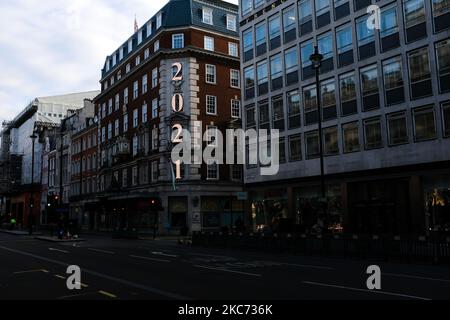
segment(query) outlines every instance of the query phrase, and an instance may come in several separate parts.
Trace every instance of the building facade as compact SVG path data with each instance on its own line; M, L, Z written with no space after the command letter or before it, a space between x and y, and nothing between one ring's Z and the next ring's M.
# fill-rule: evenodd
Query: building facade
M240 76L238 14L237 6L222 1L202 0L172 0L164 7L106 60L101 79L102 92L95 100L97 118L99 122L98 184L97 203L90 205L91 212L95 212L97 229L138 229L142 232L152 230L155 223L161 233L177 233L182 229L196 230L220 228L243 216L243 203L236 198L236 193L242 190L242 166L194 164L181 164L179 168L175 168L171 158L173 126L181 126L192 133L192 146L203 147L202 134L207 128L222 130L232 126L240 125L241 112L240 99ZM156 217L150 210L150 200L153 196L161 199L163 210ZM195 131L197 120L203 123ZM182 179L176 178L178 170Z
M240 33L242 46L243 102L243 122L246 129L279 129L281 133L280 148L281 165L279 175L261 177L258 166L246 165L245 182L251 197L252 222L255 228L270 224L274 217L281 217L290 226L294 225L303 232L311 231L318 220L327 220L329 228L337 232L401 234L424 234L429 231L450 229L450 42L450 2L438 0L371 1L367 0L318 0L284 1L240 0ZM320 80L326 179L328 207L323 211L320 202L320 172L317 99L315 73L310 58L316 44L324 58L320 70ZM376 5L375 15L367 14L369 5Z

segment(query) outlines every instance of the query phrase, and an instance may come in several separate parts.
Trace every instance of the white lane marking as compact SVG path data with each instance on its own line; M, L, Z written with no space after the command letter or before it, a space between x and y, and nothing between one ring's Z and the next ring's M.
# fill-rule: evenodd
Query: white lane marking
M27 274L34 273L48 273L48 271L44 270L30 270L28 271L24 271L14 272L15 275Z
M172 261L167 260L151 258L147 257L132 255L129 256L132 258L138 259L151 261L158 262L170 263Z
M83 272L94 276L118 283L139 289L168 298L175 300L193 300L193 299L179 294L170 292L152 287L133 282L105 274L96 271L83 268ZM66 267L70 266L70 264L66 262L56 260L33 254L18 250L6 247L0 245L0 249L13 253L20 255L29 257L34 259L51 263L61 266Z
M115 299L117 298L117 296L108 292L104 291L100 290L102 291L98 291L98 293L105 296L110 298Z
M66 280L66 277L64 277L60 275L55 275L55 277L61 279Z
M152 252L153 255L162 256L176 258L178 258L178 256L176 255L164 254L166 253L160 252Z
M90 248L88 248L89 251L101 253L108 254L115 254L115 252L102 250L98 249Z
M88 292L86 293L78 294L74 295L64 296L57 298L57 300L62 300L74 298L80 297L93 295L97 295L99 293L97 292Z
M450 283L450 280L445 279L441 279L426 277L417 276L401 274L389 273L384 273L381 275L385 276L396 277L414 279L423 280L441 282Z
M282 265L287 266L297 267L302 268L307 268L323 270L335 270L335 268L329 267L320 266L312 265L304 265L298 264L282 263Z
M58 252L68 254L69 252L67 251L53 248L49 248L49 251Z
M204 266L196 265L193 267L198 268L212 270L217 271L231 273L246 275L251 276L258 277L262 277L262 275L260 274L256 274L243 272L226 269L220 268L216 268Z
M432 299L421 297L409 295L390 292L374 290L361 289L357 288L343 286L320 283L314 282L304 281L303 283L311 285L324 287L340 289L354 291L369 293L385 295L400 297L412 299L422 300L427 301L431 301Z

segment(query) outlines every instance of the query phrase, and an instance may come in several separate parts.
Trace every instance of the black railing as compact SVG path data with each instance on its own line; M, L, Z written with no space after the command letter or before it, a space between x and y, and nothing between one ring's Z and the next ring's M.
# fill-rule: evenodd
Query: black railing
M193 234L192 244L195 246L224 248L237 250L258 251L277 253L286 253L302 255L317 255L335 257L349 257L389 261L390 260L400 260L405 262L450 263L450 239L426 237L371 236L351 235L328 235L318 236L285 234L281 235L273 234L255 234L204 232L198 232Z

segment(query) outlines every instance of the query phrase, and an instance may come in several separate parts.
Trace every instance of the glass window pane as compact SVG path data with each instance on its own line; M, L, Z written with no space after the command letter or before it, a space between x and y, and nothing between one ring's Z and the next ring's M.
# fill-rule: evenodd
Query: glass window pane
M300 96L297 90L296 91L290 92L287 94L287 98L288 110L290 116L300 114Z
M428 79L430 78L430 69L428 52L428 48L423 48L418 50L414 51L409 54L409 60L410 78L412 83Z
M334 155L339 153L338 132L337 127L331 127L333 128L328 128L324 129L324 134L323 132L324 138L324 151L325 155Z
M342 76L340 80L341 100L344 102L356 99L356 91L355 76L352 74L348 75L346 75Z
M311 111L317 110L317 93L316 88L314 85L313 87L305 88L304 91L304 107L306 112Z
M374 30L367 27L367 22L369 18L369 16L366 16L359 18L356 23L358 43L361 47L361 45L374 40Z
M253 35L252 30L247 30L249 31L245 31L243 35L243 41L244 51L248 51L252 49L253 47Z
M382 134L381 123L380 119L370 119L372 120L367 120L364 122L365 138L365 143L366 149L372 149L381 147L383 145L382 138Z
M269 31L270 39L272 39L280 35L280 17L278 16L273 18L269 21Z
M294 28L296 23L296 19L295 8L293 7L290 8L284 11L283 16L284 31L286 31L290 30Z
M286 52L285 55L285 64L286 72L289 73L294 71L297 70L298 66L298 57L297 48L293 48L293 49Z
M347 26L338 30L336 34L338 53L342 53L351 49L352 49L352 29L350 25Z
M367 95L372 94L378 92L378 79L377 66L375 65L367 68L361 69L361 78L363 95Z
M360 150L359 131L358 123L353 123L349 124L343 125L344 147L344 151L345 153L356 152Z
M436 54L438 62L438 68L440 76L450 73L450 40L445 40L436 44Z
M302 64L303 68L304 68L312 64L310 58L314 51L313 44L311 40L310 42L304 43L301 46L301 54Z
M387 9L383 9L381 13L381 36L384 37L398 31L397 11L397 7L392 7Z
M324 59L327 59L333 56L333 46L331 33L328 34L323 36L322 35L319 39L318 37L318 43L319 51L323 56Z
M300 161L302 158L301 141L301 135L295 135L297 136L293 136L289 137L289 145L290 157L290 161Z
M336 105L335 84L333 79L333 81L324 83L322 84L321 89L322 100L323 108Z
M402 114L392 115L391 114L388 118L389 130L389 141L390 145L395 145L399 144L408 143L408 136L406 120L406 116L403 112Z
M398 57L393 59L383 62L383 66L384 82L385 89L392 89L397 88L403 86L401 57Z
M425 21L425 13L424 0L404 0L404 9L405 23L407 28L411 27L417 24L421 23Z
M304 0L299 2L299 18L301 23L303 23L307 21L312 19L312 9L311 0Z
M283 72L283 68L281 59L281 55L278 55L271 58L271 78L274 79L278 78L278 77L282 76Z
M307 152L307 158L309 159L316 158L320 155L319 144L319 137L318 132L310 132L305 135L306 144Z
M267 62L265 61L260 63L257 66L257 74L258 84L262 84L267 82L268 80L268 69Z
M450 137L450 102L447 102L443 104L443 109L444 135L446 137Z
M256 45L260 45L266 42L266 24L264 23L260 23L262 24L257 25L255 29L256 43Z
M436 133L435 116L433 107L423 108L414 110L415 135L416 141L422 141L430 139L436 138Z

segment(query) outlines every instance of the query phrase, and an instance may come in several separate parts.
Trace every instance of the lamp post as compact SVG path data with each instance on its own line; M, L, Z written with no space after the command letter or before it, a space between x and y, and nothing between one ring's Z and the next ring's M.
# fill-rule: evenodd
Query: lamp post
M326 190L324 168L324 161L323 142L322 121L321 98L320 75L320 68L322 64L323 59L323 55L319 54L318 46L315 46L315 52L311 55L310 59L315 70L316 81L317 101L318 118L319 142L320 164L321 193L322 199L321 199L324 205L325 210L326 196Z
M34 198L33 190L34 188L34 176L35 156L35 141L37 137L35 132L33 132L33 133L30 137L32 140L32 153L31 174L31 185L30 198L29 219L28 223L29 231L29 235L32 235L33 231L33 218Z

